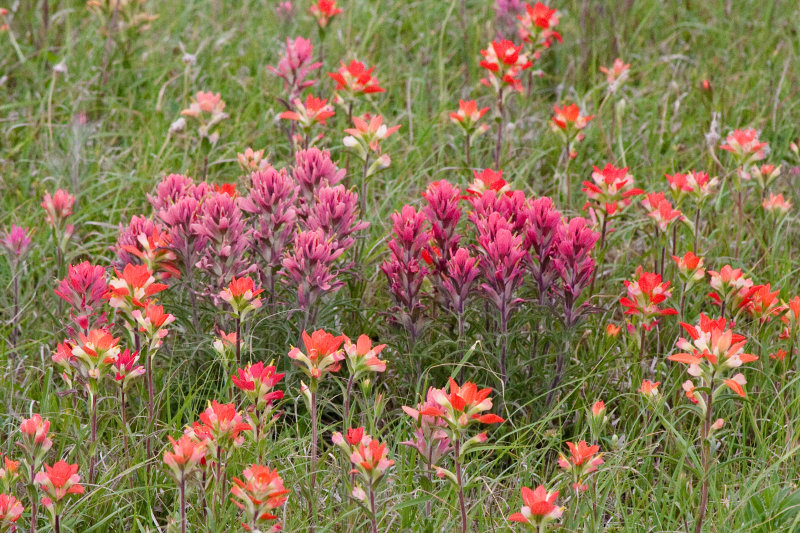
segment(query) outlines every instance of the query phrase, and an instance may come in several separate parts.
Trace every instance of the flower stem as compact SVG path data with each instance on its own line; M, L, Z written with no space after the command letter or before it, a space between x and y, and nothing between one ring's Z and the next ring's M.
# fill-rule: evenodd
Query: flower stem
M241 318L237 315L235 320L236 322L235 326L236 328L236 360L239 366L243 366L242 358L241 353Z
M91 433L90 448L91 450L89 476L89 483L93 484L95 480L96 445L97 425L97 397L94 392L90 392L91 398Z
M185 478L182 476L179 487L180 495L180 504L181 526L181 533L186 533L186 510L185 487Z
M60 521L60 517L58 513L54 513L54 529L55 533L61 533Z
M454 446L454 459L457 483L458 483L458 491L461 520L461 532L466 533L467 529L467 515L464 495L462 475L460 460L460 453L461 447L460 442L460 438L456 438Z
M312 522L311 523L310 531L314 531L316 520L316 512L314 502L315 486L317 473L316 469L317 457L317 399L315 387L311 388L311 422L312 426L311 459L311 476L308 506L309 514Z
M378 533L378 529L377 524L376 515L375 498L373 485L374 484L370 483L369 488L369 492L370 508L371 516L370 516L372 527L372 533Z
M710 445L708 439L712 422L712 408L714 385L715 385L713 376L710 382L710 388L708 393L706 393L706 410L701 432L703 480L701 488L701 499L695 529L695 533L701 533L703 523L705 518L708 499L710 462Z
M693 253L697 255L697 246L699 229L700 213L700 206L696 207L695 219L694 236L693 249Z
M364 163L361 186L360 203L361 216L366 218L367 208L367 179L369 164L370 154L366 152Z

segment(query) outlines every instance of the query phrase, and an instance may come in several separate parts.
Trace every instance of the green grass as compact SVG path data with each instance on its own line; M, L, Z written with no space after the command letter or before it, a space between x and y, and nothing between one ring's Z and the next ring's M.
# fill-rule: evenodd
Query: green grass
M637 264L651 268L661 249L652 245L652 223L635 207L609 237L591 301L599 310L570 334L563 331L556 316L527 302L513 317L509 339L510 381L504 387L497 372L495 327L478 301L469 310L468 353L459 348L448 316L430 322L412 352L404 332L390 323L391 298L378 265L384 260L391 213L409 202L418 207L426 183L443 178L466 187L472 174L464 165L462 139L447 117L462 97L493 105L489 90L480 84L479 52L494 35L492 1L466 0L466 34L460 25L460 1L345 0L324 41L325 64L313 93L329 96L334 86L326 74L342 60L357 58L372 66L386 92L363 100L356 111L376 113L402 128L383 145L393 162L374 182L366 250L355 271L367 284L363 300L346 287L325 302L316 326L354 336L363 332L388 345L389 370L374 383L387 405L375 431L389 446L397 466L379 494L380 531L458 531L459 515L456 493L445 481L428 482L414 452L399 443L411 437L411 423L399 407L415 403L428 386L440 387L463 366L467 379L494 389L496 411L507 419L466 465L470 531L507 531L507 517L521 506L520 487L542 484L563 490L565 531L681 531L694 528L700 479L698 425L679 386L687 377L683 366L665 360L680 333L677 320L666 316L648 354L666 399L655 412L645 407L628 370L638 351L635 338L605 339L605 324L624 321L617 301ZM14 458L19 418L37 412L50 419L55 443L47 461L65 457L88 472L88 423L82 397L74 405L48 356L64 333L65 311L52 292L57 277L55 249L39 205L44 193L63 186L76 193L75 234L66 259L109 265L119 223L151 210L145 196L166 172L199 174L203 158L188 139L168 138L168 128L198 89L222 93L230 117L217 128L222 137L209 156L209 181L243 183L235 156L247 147L265 148L276 168L290 164L289 142L278 119L282 84L264 68L277 62L285 37L309 36L319 51L319 36L302 0L294 2L301 13L286 24L274 16L274 1L194 1L145 3L159 18L131 44L127 56L113 44L107 85L102 83L105 40L82 0L50 0L50 28L44 31L38 2L20 2L10 26L22 57L0 32L0 228L15 223L33 228L35 245L21 280L20 342L16 350L0 342L3 367L0 448ZM628 165L641 188L666 191L665 174L692 168L723 177L733 171L732 160L716 150L726 167L722 174L710 158L705 139L715 111L722 136L737 127L756 127L772 147L768 162L790 160L789 142L800 135L800 12L794 2L584 1L558 1L564 43L555 45L535 67L545 70L529 95L510 98L502 166L506 179L529 195L553 195L562 147L549 125L553 104L574 100L595 117L570 168L574 203L556 202L564 214L579 215L584 199L577 187L596 164ZM787 343L777 340L777 320L761 329L743 319L736 329L751 337L747 349L763 357L747 369L748 399L720 401L718 415L726 419L711 475L707 531L797 531L800 527L800 495L796 491L800 375L792 368L786 371L766 356ZM123 455L117 401L110 388L101 400L99 482L70 504L64 520L68 531L164 531L177 515L175 486L156 456L149 475L145 466L146 394L131 393L132 458ZM210 398L227 398L224 373L211 348L213 324L227 320L209 301L203 304L201 332L193 330L185 295L170 290L162 302L178 319L156 363L158 419L152 438L159 448L195 419ZM255 360L274 360L286 375L284 412L266 452L266 462L280 471L291 493L281 516L285 531L308 531L306 504L310 447L309 417L299 395L300 375L285 355L298 338L296 313L286 305L277 312L255 314L247 349ZM730 262L760 283L771 282L785 300L799 292L797 210L777 225L765 218L751 192L740 252L734 258L735 208L728 184L704 211L700 247L710 269ZM350 466L330 441L330 432L341 429L341 391L337 381L322 388L321 472L317 481L318 531L367 531L367 515L344 497L342 483ZM589 497L576 502L555 462L566 441L590 438L585 412L597 398L605 400L610 420L599 439L606 463L594 477L598 520L593 521ZM618 57L632 64L630 81L599 112L606 84L598 69ZM0 336L11 336L11 275L0 261ZM201 519L199 505L190 510L190 531L230 531L238 522L231 504L216 524ZM341 111L329 121L324 142L343 166L347 158L341 146L346 116ZM545 406L557 356L570 337L567 371L552 406ZM495 124L473 147L474 167L492 166ZM686 316L693 323L700 312L713 313L704 285L689 293ZM789 163L773 189L800 204ZM246 446L236 452L228 470L236 476L255 456ZM691 246L691 231L680 229L678 252ZM196 66L184 67L182 48L196 56ZM676 306L679 283L670 263L665 278L674 280ZM714 84L711 95L699 89L704 78ZM52 71L58 62L66 65L66 75ZM526 283L524 297L533 297L532 283Z

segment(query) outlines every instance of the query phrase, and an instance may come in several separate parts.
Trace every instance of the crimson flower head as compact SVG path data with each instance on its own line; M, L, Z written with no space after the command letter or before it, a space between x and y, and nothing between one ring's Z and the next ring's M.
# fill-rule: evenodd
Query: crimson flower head
M353 60L347 65L343 62L340 63L340 67L337 71L328 74L337 84L335 90L349 93L351 95L376 93L385 92L385 89L381 88L377 79L371 75L375 67L367 68L361 61Z
M244 369L239 368L231 378L235 386L242 390L251 402L255 405L259 406L270 405L274 402L283 398L283 391L273 390L283 378L285 374L276 372L276 367L271 365L264 365L261 361L254 364L248 364Z
M760 141L758 132L754 129L747 129L741 130L737 129L727 136L724 144L720 146L721 149L731 152L737 160L738 163L743 166L753 162L762 160L765 158L769 148L768 143Z
M553 29L560 23L560 15L557 10L537 1L534 5L526 4L524 14L517 15L518 23L518 29L520 37L526 42L531 44L535 49L534 56L538 58L541 49L550 47L555 39L562 43L562 38L560 34Z
M602 170L595 166L590 181L584 181L582 190L587 196L587 204L609 217L619 214L632 203L632 197L643 194L643 190L633 187L634 179L627 167L617 168L608 163Z
M235 505L244 511L246 522L242 522L242 526L249 531L277 532L281 530L281 526L278 522L267 529L264 528L279 517L274 512L285 504L290 491L284 487L283 481L277 471L258 464L253 464L249 467L244 469L242 477L245 479L233 478L233 485L231 489L232 500Z
M34 478L34 484L42 490L48 496L42 497L42 502L51 512L56 514L60 508L65 497L70 494L84 494L84 488L80 483L81 478L78 472L78 464L69 464L63 461L59 461L52 465L44 464L45 471L36 474Z
M566 442L570 452L569 457L561 454L558 461L559 467L571 473L573 478L572 488L577 492L584 491L588 489L585 481L588 475L597 470L598 467L604 463L602 456L599 452L599 445L594 445L590 446L584 440L577 443L571 442Z
M120 384L123 390L127 389L131 380L145 373L145 367L138 364L139 356L139 352L132 352L128 349L126 349L115 356L111 364L111 368L114 373L115 380Z
M532 527L534 531L540 532L544 530L548 523L560 519L563 514L564 508L555 506L559 491L548 492L544 485L539 485L536 489L532 490L527 487L522 487L521 494L522 492L523 505L520 512L512 514L509 518L510 521L523 523Z
M106 321L104 313L100 312L104 299L108 291L108 287L105 270L102 266L90 264L87 260L77 265L70 265L66 276L53 291L70 305L70 316L80 329L85 331L93 327L102 326Z
M515 92L523 93L522 81L518 78L522 71L531 67L532 63L522 51L522 45L517 46L510 40L494 40L486 49L479 51L483 57L479 65L487 70L487 78L481 79L481 83L500 93L506 88L510 88Z
M312 384L323 377L327 372L337 372L340 368L341 362L346 357L340 347L344 341L345 336L336 336L323 330L316 330L310 335L303 330L302 336L306 350L305 354L298 347L293 347L287 355L299 364L304 373L312 379Z
M781 308L782 313L780 319L786 326L786 327L779 337L782 339L789 339L796 334L800 325L800 296L794 296L790 301L784 302Z
M460 386L450 377L449 384L449 393L441 389L433 389L432 398L438 406L429 406L418 412L422 415L438 417L444 420L452 430L462 430L471 424L478 422L488 424L503 423L504 419L494 414L480 414L492 408L491 389L487 388L479 390L474 383L467 382Z
M179 483L183 480L196 469L198 464L205 458L207 444L206 441L194 439L191 435L183 434L177 441L170 436L168 437L169 441L172 446L172 451L168 450L164 452L163 461L170 469L175 478Z
M0 494L0 528L4 531L14 531L14 524L20 518L24 511L22 503L13 496L5 494Z
M293 111L284 111L278 116L282 119L297 121L304 129L308 130L316 123L325 126L327 119L335 115L332 105L328 104L327 99L316 98L309 92L304 103L299 97L292 100Z
M46 193L41 204L46 213L46 220L49 225L54 228L61 228L68 217L73 213L72 209L76 198L67 191L63 189L58 189L53 195Z
M136 308L145 308L147 299L169 287L161 283L157 283L150 269L145 265L137 265L127 264L121 272L115 268L116 277L109 284L109 291L107 295L111 307L131 312Z
M663 282L660 274L645 271L639 266L636 271L637 279L624 281L628 294L620 299L620 304L626 308L625 314L639 316L644 330L650 330L656 323L659 316L679 314L676 310L671 308L663 308L659 306L671 296L670 282Z
M336 0L317 0L309 9L309 13L314 16L320 28L324 30L328 25L331 19L336 15L343 11L336 6Z
M4 230L0 242L0 249L6 256L13 269L24 260L30 250L32 242L29 236L30 231L26 228L21 227L13 224L10 230Z
M468 101L460 100L458 111L449 113L450 120L463 129L466 135L471 135L474 131L486 132L489 128L488 124L482 124L479 128L477 124L489 109L488 107L478 108L476 101L472 100Z
M320 67L323 63L314 61L313 54L313 45L310 40L302 37L298 37L294 39L287 38L283 55L276 66L268 66L267 69L278 77L283 80L285 90L287 91L289 100L299 97L302 90L315 84L317 80L307 79L311 72Z

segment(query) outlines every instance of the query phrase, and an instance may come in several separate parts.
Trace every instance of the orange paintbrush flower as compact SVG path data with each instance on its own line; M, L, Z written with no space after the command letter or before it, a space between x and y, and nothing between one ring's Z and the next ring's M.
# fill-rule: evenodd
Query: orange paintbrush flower
M302 352L299 348L293 347L288 354L290 358L296 361L305 374L311 378L313 384L329 372L337 372L340 368L340 362L346 357L340 348L345 338L344 336L336 336L323 330L316 330L310 335L303 330L302 337L307 353Z
M559 494L559 491L548 492L544 485L539 485L536 489L532 490L526 486L521 489L523 504L520 512L512 514L509 518L510 521L523 523L531 526L533 531L540 533L547 531L548 524L553 521L560 519L563 514L564 508L556 506L556 500Z

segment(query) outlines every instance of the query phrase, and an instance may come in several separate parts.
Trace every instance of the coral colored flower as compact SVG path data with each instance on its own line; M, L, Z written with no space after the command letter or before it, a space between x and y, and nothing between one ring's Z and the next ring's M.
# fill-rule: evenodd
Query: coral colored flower
M753 286L749 293L746 304L743 309L751 316L760 320L762 323L766 321L780 313L781 309L778 297L780 290L771 291L771 284Z
M746 383L746 380L742 373L736 373L732 378L724 380L724 384L727 386L734 392L742 398L747 397L743 387Z
M332 105L328 104L326 99L317 98L308 93L305 102L296 97L292 102L293 111L284 111L279 116L280 118L299 122L304 129L310 129L316 122L325 127L327 119L335 115Z
M337 84L335 91L344 91L353 94L363 93L364 94L385 92L385 89L381 88L377 79L372 76L375 67L367 69L364 64L356 60L352 60L347 66L343 61L337 72L327 73Z
M687 398L694 404L699 404L701 400L695 393L696 388L694 384L690 379L681 384ZM705 405L705 402L702 403Z
M610 67L599 67L599 70L606 75L606 80L612 92L622 84L627 79L629 72L630 64L623 62L620 58L616 58L612 66Z
M233 361L235 357L235 349L237 341L237 337L236 332L226 333L220 329L219 334L212 343L212 347L219 356L222 361Z
M675 345L684 352L674 354L668 357L669 360L689 365L688 372L692 377L700 377L705 383L709 383L725 374L728 370L738 368L744 364L758 360L757 356L744 352L745 337L735 333L730 329L726 329L726 321L723 317L714 321L701 313L699 324L695 326L684 323L680 324L689 335L690 339L681 337Z
M181 115L198 120L199 124L197 132L200 138L206 138L213 145L219 140L219 132L212 133L211 130L224 119L228 118L228 114L224 112L225 107L225 103L221 98L220 93L216 93L199 91L191 100L189 108L182 110Z
M44 464L45 471L39 472L34 476L34 484L42 490L48 496L42 498L42 503L53 512L57 514L65 497L70 494L84 494L84 488L80 483L81 478L78 472L78 464L69 464L63 461L59 461L52 465Z
M172 248L172 239L169 233L160 226L145 218L133 216L128 227L120 226L120 234L116 245L113 249L117 254L118 260L116 264L120 266L130 263L140 262L147 266L158 277L163 279L171 276L176 278L180 277L180 272L174 263L178 258Z
M781 215L785 215L792 209L792 203L785 199L782 194L778 194L770 193L768 198L762 199L762 207L767 213Z
M166 450L163 456L163 461L170 469L178 484L194 471L205 457L207 444L206 441L193 439L190 435L184 434L177 441L170 436L168 436L169 441L172 446L172 451Z
M354 471L360 474L365 480L374 484L378 482L385 474L388 469L394 465L394 461L388 458L387 445L376 440L372 439L366 444L360 442L354 446L350 459L354 466Z
M616 338L619 334L621 331L621 327L615 325L611 323L609 323L606 327L605 333L607 337L609 337Z
M279 523L274 524L268 529L261 529L279 517L274 512L282 507L287 499L286 495L291 492L284 487L282 479L276 470L272 470L265 466L253 464L249 467L244 469L241 479L234 477L231 492L233 503L245 512L246 521L241 524L247 531L260 531L269 532L280 531L281 527Z
M481 83L494 89L498 94L506 88L510 88L515 92L523 93L522 81L518 78L522 71L531 67L532 63L522 51L522 45L518 46L508 40L494 40L486 49L479 51L483 58L479 65L487 70L487 78L481 79Z
M298 347L292 347L287 356L298 362L304 373L314 380L321 379L326 372L337 372L340 368L340 362L345 359L345 355L340 347L345 340L345 336L336 336L323 330L316 330L310 335L303 330L302 337L307 353L303 353Z
M421 415L440 417L446 422L451 429L462 430L474 422L489 424L502 423L505 419L493 414L480 414L492 408L491 389L487 388L479 390L474 383L467 382L460 386L450 377L449 382L449 394L442 389L434 389L432 398L438 405L437 407L431 406L420 411Z
M648 214L657 224L659 229L664 233L673 221L683 221L687 220L680 210L674 209L671 203L665 198L664 193L648 193L641 204L648 210Z
M51 227L60 228L67 218L73 213L72 209L76 198L67 191L59 188L53 195L46 193L41 204L46 213L46 221Z
M800 325L800 296L794 296L790 301L784 302L780 309L784 312L780 315L780 319L786 326L786 327L779 337L782 339L789 339L796 334Z
M79 343L73 348L72 353L83 377L96 381L102 377L110 364L115 361L121 349L118 344L119 338L114 338L108 331L101 329L95 329L88 332L88 335L79 334Z
M770 354L769 357L774 360L780 361L783 362L788 352L784 350L779 349L774 353Z
M553 521L560 519L563 514L564 508L556 506L556 501L560 491L548 492L544 485L540 485L533 490L527 487L522 487L521 491L523 502L520 512L512 514L509 518L509 521L524 523L532 527L532 531L541 532L546 531L547 524Z
M247 147L242 153L237 153L237 159L242 171L248 173L264 170L270 166L268 159L264 157L265 149L254 151L251 147Z
M109 306L131 312L136 308L145 308L147 299L168 287L166 284L157 283L150 269L145 265L137 265L127 264L121 272L115 268L116 277L109 284L109 292L106 296L109 300Z
M766 157L766 154L769 147L767 142L761 142L759 138L758 132L754 129L737 130L727 136L724 144L719 147L722 149L731 152L737 159L740 165L744 166L747 163L762 160Z
M38 414L33 414L31 418L22 420L19 430L22 436L22 442L18 443L27 453L30 458L42 458L52 446L52 441L48 436L50 426L50 422L42 417Z
M782 167L769 164L759 166L755 165L749 168L744 167L739 169L739 175L741 179L746 180L755 179L760 188L764 190L770 186L781 174Z
M586 195L588 200L587 204L598 210L605 215L610 217L620 213L632 203L632 197L645 193L642 189L633 188L634 178L628 171L628 167L618 168L609 163L601 170L596 165L591 176L592 181L584 181L582 190Z
M490 190L494 191L497 195L510 193L511 189L509 184L502 178L503 172L502 170L495 171L491 169L487 168L479 173L476 169L473 172L475 180L472 183L466 190L469 195L476 196L482 196L486 191Z
M752 279L744 277L741 269L734 269L729 265L724 265L719 272L711 270L707 271L710 277L710 285L714 292L710 293L709 295L717 305L723 305L732 312L736 311L747 305L750 293L754 285Z
M403 411L414 420L415 427L414 440L400 443L413 448L420 454L421 459L433 467L451 450L450 439L446 431L447 426L445 421L440 417L420 414L429 409L438 409L439 405L434 399L438 389L430 387L427 392L425 402L418 404L416 409L408 406L402 406Z
M584 491L588 488L584 482L587 476L593 472L604 463L602 456L599 452L599 445L594 445L590 446L584 440L577 443L567 442L570 453L569 457L560 453L558 464L564 470L572 473L574 483L572 486L575 491Z
M333 17L343 11L336 6L336 0L317 0L316 3L312 4L309 9L309 13L315 18L320 28L325 29L328 25Z
M399 125L388 127L381 123L383 119L381 115L376 115L369 118L354 116L353 121L355 128L348 128L344 130L349 136L345 137L343 144L351 148L360 145L366 146L375 153L380 154L380 142L390 136L401 127Z
M476 101L472 100L468 101L460 100L458 111L449 113L449 116L453 122L473 125L481 119L489 109L489 107L478 109Z
M620 298L620 304L626 308L625 314L640 316L643 328L648 331L655 325L659 316L678 314L677 310L670 308L663 308L659 307L671 296L670 282L663 282L660 274L645 272L638 266L636 272L637 279L624 281L627 292L627 296Z
M271 365L265 366L261 361L254 364L248 364L244 369L240 368L236 370L236 374L231 377L233 384L243 391L251 403L259 407L270 405L274 402L283 398L283 391L273 390L283 378L285 374L276 372L276 367Z
M167 326L176 320L174 315L165 313L163 307L152 302L147 302L143 314L142 309L136 309L132 312L132 316L139 326L139 331L143 332L150 341L150 346L154 349L160 347L162 339L168 335Z
M577 104L571 104L560 108L554 105L554 115L551 120L552 126L558 130L569 131L577 131L583 129L594 117L593 115L583 116Z
M672 256L672 258L676 264L679 273L684 282L685 283L689 284L703 279L705 275L704 264L704 260L693 253L690 250L681 257L676 256Z
M530 43L535 48L549 48L552 44L554 40L561 42L562 38L560 34L553 29L560 23L560 15L557 10L537 1L534 5L526 4L524 14L517 15L518 23L518 32L523 41ZM539 51L535 50L534 56L538 57Z
M14 526L25 510L21 502L13 496L5 494L0 494L0 531L14 531Z
M604 415L606 411L605 403L602 401L597 401L592 405L591 410L592 416L596 417L600 417Z
M219 298L229 303L233 307L234 315L243 319L247 313L261 307L261 299L257 296L264 291L260 288L256 288L252 279L248 277L242 277L238 279L234 276L226 288L219 293Z
M243 418L233 403L225 404L212 400L204 412L199 415L199 422L194 422L192 429L194 433L198 438L207 440L209 448L215 453L211 455L216 455L218 449L221 448L227 451L230 446L239 446L245 441L242 432L252 430L251 426L243 422Z
M653 382L644 378L638 390L641 394L649 399L652 398L657 397L659 394L658 386L662 383L660 382Z
M343 348L346 355L345 360L352 376L358 376L365 372L384 372L386 369L386 361L380 360L377 355L387 346L383 344L372 347L372 340L367 336L362 334L358 338L356 344L352 343L348 337L344 336L344 344Z

